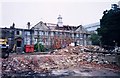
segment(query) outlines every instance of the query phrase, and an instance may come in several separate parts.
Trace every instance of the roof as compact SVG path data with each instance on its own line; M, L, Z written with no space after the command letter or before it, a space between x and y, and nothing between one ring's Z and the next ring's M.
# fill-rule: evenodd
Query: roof
M67 30L67 31L71 30L75 31L79 26L75 26L63 25L63 27L59 27L57 24L51 23L43 23L41 20L40 22L36 24L33 28L36 29L40 28L38 29L51 30Z
M33 28L36 30L39 30L37 29L42 30L49 31L47 30L54 31L61 31L59 32L64 31L64 32L67 31L65 32L70 31L79 32L83 33L87 33L87 31L82 25L76 26L62 25L64 26L60 27L56 24L52 23L43 23L41 20L40 22L36 24Z

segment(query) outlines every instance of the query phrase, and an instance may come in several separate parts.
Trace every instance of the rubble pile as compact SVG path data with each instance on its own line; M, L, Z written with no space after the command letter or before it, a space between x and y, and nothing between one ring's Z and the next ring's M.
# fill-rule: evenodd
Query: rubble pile
M43 72L41 73L51 72L53 70L58 70L65 69L74 68L87 65L87 66L91 66L91 65L95 67L95 65L98 65L105 64L105 65L109 64L109 62L102 59L101 60L97 57L100 55L96 54L86 53L82 53L79 55L53 55L46 56L32 55L30 57L30 55L15 57L9 58L5 60L2 61L2 69L3 73L10 72L18 72L33 71L35 73L39 73ZM98 67L96 68L100 67L99 65Z
M6 59L2 59L2 72L5 73L12 72L16 72L23 71L21 72L29 71L33 71L35 73L39 73L44 72L44 73L53 71L54 70L67 69L71 68L75 68L79 67L78 68L82 66L90 66L95 67L97 68L105 66L104 67L110 66L108 67L111 68L116 68L112 66L112 64L109 59L105 59L105 57L109 57L107 55L100 53L85 52L84 49L94 50L95 51L99 49L100 51L100 48L99 47L87 46L83 47L85 46L80 46L72 47L74 46L69 46L67 47L66 48L54 51L52 54L48 55L24 55L10 56L10 57Z
M83 52L83 50L80 45L79 47L77 46L78 47L69 46L63 49L57 50L56 49L53 53L53 54L58 55L69 55L80 54L78 53ZM81 48L81 49L80 50L80 48Z
M52 52L53 54L60 55L67 55L80 54L82 52L86 52L90 51L93 52L97 51L102 52L106 52L106 50L105 49L98 46L94 46L90 45L88 46L79 46L73 47L75 46L69 46L63 49L58 50L54 50L54 52Z
M69 57L63 56L63 58L60 57L62 56L42 56L44 57L39 56L35 57L37 56L35 55L31 56L25 56L17 57L6 59L2 61L2 71L5 72L12 72L25 71L29 71L31 70L38 73L39 71L39 73L42 72L49 72L50 70L57 69L65 69L71 66L77 65L76 64L77 60L73 60L73 57Z
M103 48L102 48L99 46L87 45L89 46L85 46L84 50L85 49L89 51L99 51L104 52L108 50L106 50Z

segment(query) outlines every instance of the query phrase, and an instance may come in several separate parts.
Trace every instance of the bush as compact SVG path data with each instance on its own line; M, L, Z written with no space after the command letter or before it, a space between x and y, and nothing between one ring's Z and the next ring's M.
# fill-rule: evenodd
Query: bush
M40 43L36 43L34 46L35 51L38 52L38 51L43 52L45 51L45 49L44 45L43 45Z

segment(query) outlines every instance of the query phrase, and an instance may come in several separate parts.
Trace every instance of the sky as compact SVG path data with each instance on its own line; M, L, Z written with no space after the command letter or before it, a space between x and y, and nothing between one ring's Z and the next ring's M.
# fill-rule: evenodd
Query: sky
M64 25L73 25L71 26L85 25L97 22L101 19L103 15L103 11L111 9L111 4L118 3L119 0L1 0L0 5L0 17L1 15L0 22L0 27L7 27L9 28L13 23L14 21L16 29L17 28L27 28L27 22L30 22L32 27L39 22L42 21L46 23L53 23L57 24L57 19L59 15L61 15L63 19L62 20Z

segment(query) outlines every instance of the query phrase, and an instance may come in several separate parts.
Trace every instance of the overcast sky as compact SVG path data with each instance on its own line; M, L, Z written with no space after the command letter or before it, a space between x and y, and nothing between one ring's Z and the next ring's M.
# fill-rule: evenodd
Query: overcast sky
M51 0L39 0L41 1L36 0L32 1L34 0L29 1L23 0L3 0L5 1L1 1L0 7L1 9L1 13L0 11L1 16L0 21L0 27L10 27L12 24L14 22L17 28L26 28L27 26L27 22L30 22L31 24L31 26L33 26L42 20L43 22L50 23L57 23L57 18L59 15L60 14L63 18L63 24L68 25L75 25L73 26L84 25L89 24L97 22L102 18L103 12L103 11L108 10L111 8L111 4L116 3L118 3L119 0L85 0Z

